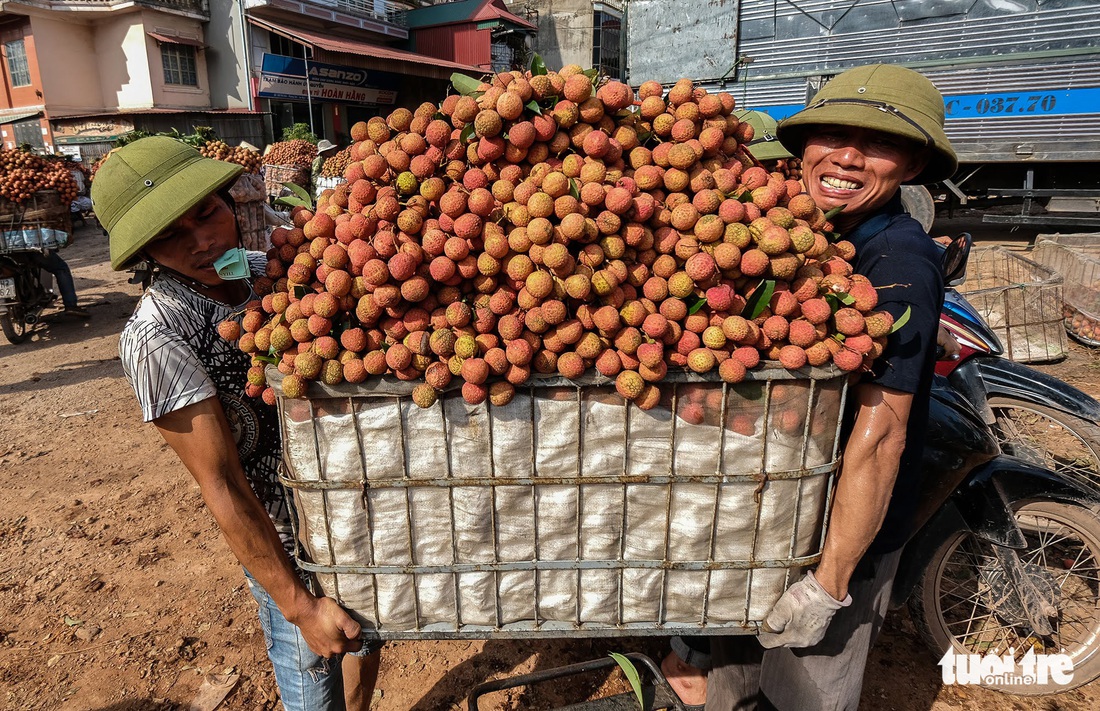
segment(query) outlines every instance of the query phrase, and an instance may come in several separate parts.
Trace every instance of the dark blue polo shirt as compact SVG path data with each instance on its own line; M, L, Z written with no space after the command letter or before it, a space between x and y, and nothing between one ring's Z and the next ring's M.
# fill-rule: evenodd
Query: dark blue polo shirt
M928 415L930 391L934 369L937 334L944 293L939 250L917 221L903 211L899 191L886 206L843 236L857 247L854 271L867 277L878 289L878 309L888 311L897 322L908 307L910 314L908 322L889 337L883 353L874 363L871 372L864 374L860 383L872 383L914 395L907 427L906 442L889 507L882 528L871 545L870 553L886 553L901 547L909 538L921 480L921 458Z

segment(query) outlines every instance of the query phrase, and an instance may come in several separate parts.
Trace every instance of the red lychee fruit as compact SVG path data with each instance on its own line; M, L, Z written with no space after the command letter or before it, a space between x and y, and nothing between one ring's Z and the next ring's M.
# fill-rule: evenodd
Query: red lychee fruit
M812 298L801 303L801 314L810 324L822 324L826 322L832 314L831 309L827 301L823 298Z
M864 318L864 326L868 335L873 338L881 338L887 336L893 327L894 320L891 314L885 311L875 311L867 314Z
M864 318L855 308L845 307L838 310L834 315L834 320L837 331L847 336L853 336L864 332Z
M796 370L803 367L807 361L806 353L804 349L795 345L786 345L779 349L778 358L783 367L789 370Z

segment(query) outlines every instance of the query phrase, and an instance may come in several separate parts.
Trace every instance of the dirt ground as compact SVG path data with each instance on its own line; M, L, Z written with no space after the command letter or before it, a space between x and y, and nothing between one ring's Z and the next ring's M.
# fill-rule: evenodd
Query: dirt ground
M90 321L74 321L54 313L23 346L0 345L0 709L124 710L188 708L204 682L220 674L241 675L220 709L280 709L261 633L242 574L203 507L196 485L149 425L143 425L117 356L118 335L134 306L140 290L109 269L107 243L99 230L91 226L79 230L76 244L63 253L73 269L82 303L94 315ZM586 640L394 643L385 648L376 710L455 710L475 683L494 677L601 657L612 651L640 650L662 655L663 640ZM975 688L942 687L935 657L918 642L905 611L890 616L885 634L870 660L862 708L919 711L959 709L1079 710L1100 708L1100 682L1047 698L1011 697ZM552 684L550 690L498 695L494 709L539 708L623 688L617 674L595 674L573 684ZM1070 359L1048 369L1099 396L1100 356L1075 345Z

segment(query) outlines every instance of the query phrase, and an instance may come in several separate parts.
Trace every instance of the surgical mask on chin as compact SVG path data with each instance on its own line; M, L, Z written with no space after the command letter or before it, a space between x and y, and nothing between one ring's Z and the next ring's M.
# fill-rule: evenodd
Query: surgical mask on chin
M214 268L221 279L226 280L235 280L246 279L251 276L250 268L247 259L247 254L245 249L239 247L230 249L213 263Z

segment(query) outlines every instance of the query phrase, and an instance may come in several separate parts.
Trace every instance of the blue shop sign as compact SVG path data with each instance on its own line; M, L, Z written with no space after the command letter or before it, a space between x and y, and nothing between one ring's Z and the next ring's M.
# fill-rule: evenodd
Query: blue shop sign
M343 103L376 104L395 104L397 96L398 77L394 74L355 67L329 64L280 55L263 53L258 96L265 98L277 98L306 101L308 95L312 100Z

